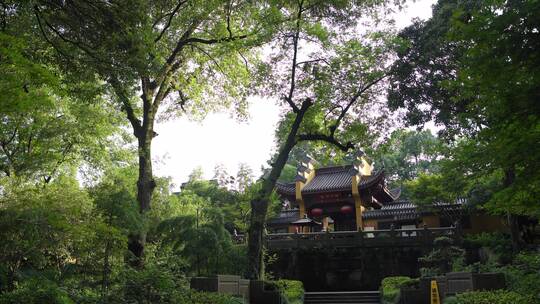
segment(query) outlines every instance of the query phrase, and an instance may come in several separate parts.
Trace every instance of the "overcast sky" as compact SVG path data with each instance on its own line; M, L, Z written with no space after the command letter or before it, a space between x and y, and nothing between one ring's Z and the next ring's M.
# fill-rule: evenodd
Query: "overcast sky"
M231 175L236 175L239 163L246 163L253 169L256 176L260 174L261 166L265 165L272 153L274 146L274 133L279 117L279 109L275 101L266 99L250 98L250 119L246 122L238 122L225 113L210 114L201 122L189 121L186 117L161 123L156 126L156 131L159 135L153 140L153 148L155 172L156 176L171 176L177 188L181 183L186 181L190 173L198 166L202 167L206 178L212 178L215 165L223 164ZM428 19L431 15L431 5L436 1L432 0L422 0L408 3L406 9L395 14L396 26L400 28L407 26L413 18Z

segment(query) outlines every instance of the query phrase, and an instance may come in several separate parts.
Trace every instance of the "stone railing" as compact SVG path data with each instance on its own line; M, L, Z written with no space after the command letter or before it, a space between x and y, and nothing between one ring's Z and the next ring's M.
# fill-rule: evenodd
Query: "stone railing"
M272 249L305 248L332 247L393 247L397 246L404 247L414 247L431 246L435 238L442 236L456 237L457 233L455 227L437 228L428 228L427 227L414 229L394 229L382 230L360 231L344 231L326 232L304 233L289 233L267 234L266 241L267 248Z

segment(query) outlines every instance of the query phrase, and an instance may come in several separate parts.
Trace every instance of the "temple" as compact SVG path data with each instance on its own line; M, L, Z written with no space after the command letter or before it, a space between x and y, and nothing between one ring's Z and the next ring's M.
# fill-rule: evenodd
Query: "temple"
M455 226L460 222L465 232L480 232L484 230L498 230L504 226L500 217L475 214L473 222L470 215L463 215L465 200L461 199L451 203L434 202L431 206L420 207L409 201L400 199L400 189L388 189L383 168L376 171L363 152L358 152L354 163L349 165L315 168L316 162L307 156L299 162L295 182L285 183L277 182L276 191L284 203L284 209L275 217L268 220L267 227L269 233L303 233L327 231L365 231L391 229L412 229L424 227L432 228L451 227Z
M287 223L283 221L270 221L269 226L276 232L293 232L298 231L298 227L304 232L311 232L331 230L340 231L362 230L370 223L364 223L363 214L372 210L379 210L386 204L396 200L398 194L387 189L383 170L375 171L361 151L353 164L345 166L326 167L318 169L314 168L315 161L306 156L299 164L295 182L289 183L278 183L276 188L277 192L288 205L297 210L285 212L291 220L297 215L294 221ZM290 224L287 228L277 223Z
M507 230L508 226L502 217L493 216L479 211L469 213L466 200L460 199L453 202L434 202L428 206L421 206L400 198L400 190L387 188L384 169L375 169L363 152L358 152L352 164L341 166L321 167L309 157L303 158L298 164L295 182L276 184L276 190L284 206L280 213L267 221L266 248L276 256L275 262L269 266L269 270L278 277L301 280L308 291L327 290L371 290L379 288L381 279L387 276L403 275L417 277L419 266L418 258L432 250L434 240L440 237L451 237L458 243L463 234Z
M375 171L363 153L359 152L353 165L314 169L314 161L308 157L304 158L299 165L295 183L277 183L276 192L294 209L283 212L278 219L269 221L269 228L275 232L311 232L332 230L339 231L363 230L370 225L369 221L365 223L363 215L367 212L380 209L387 204L396 200L398 194L387 189L383 170ZM283 220L284 217L293 221Z

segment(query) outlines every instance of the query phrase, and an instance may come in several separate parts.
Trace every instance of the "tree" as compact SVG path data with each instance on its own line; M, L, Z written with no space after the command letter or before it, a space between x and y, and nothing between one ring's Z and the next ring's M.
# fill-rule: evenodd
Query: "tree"
M47 183L57 176L65 165L78 165L84 161L97 167L112 155L116 153L120 122L119 117L109 113L103 108L109 105L94 84L84 81L74 81L59 71L57 66L51 61L50 54L51 50L46 45L41 49L30 41L25 41L25 32L12 33L17 24L10 24L10 28L0 31L0 76L2 80L0 87L0 172L5 176L24 176Z
M213 180L215 180L219 186L225 188L229 189L233 186L234 182L234 177L230 175L229 174L223 164L217 164L214 169L214 173Z
M411 47L401 54L394 68L393 85L389 94L390 106L407 108L409 123L416 124L432 119L445 126L444 135L455 143L451 156L462 175L461 179L473 183L479 183L487 176L499 177L499 183L492 189L487 206L494 212L509 215L515 250L519 249L519 234L515 214L519 214L538 217L539 212L536 203L540 181L538 170L539 162L537 148L540 109L538 105L538 67L540 63L534 51L539 45L537 14L540 8L536 1L511 1L507 2L491 1L440 1L434 8L433 18L425 23L418 22L402 33L411 39Z
M420 131L411 131L399 129L393 132L388 139L373 152L373 157L377 160L376 162L384 166L387 179L398 186L402 185L404 182L412 180L416 178L421 174L429 173L434 174L439 173L439 162L444 156L443 143L428 130Z
M333 145L344 152L354 148L353 142L367 143L376 129L370 129L386 124L374 124L373 121L385 122L384 107L380 107L381 115L376 117L370 116L370 111L365 105L369 103L377 109L377 100L371 97L379 90L386 73L385 64L389 58L388 44L396 43L388 33L369 33L361 37L354 35L356 20L367 10L379 2L359 3L348 1L292 1L284 3L280 11L282 17L285 21L275 40L272 53L266 65L261 66L261 93L279 97L285 107L282 120L277 131L278 152L274 155L271 168L260 182L258 193L251 202L251 215L249 232L248 253L249 265L248 276L254 279L263 277L263 246L264 228L269 206L276 182L280 176L291 151L299 142L310 141L318 141ZM348 33L343 36L338 33Z
M103 265L105 242L109 242L111 251L118 254L125 241L119 231L107 225L100 215L94 213L93 203L87 192L80 188L74 177L62 176L44 188L22 183L14 179L4 179L2 186L3 194L0 198L0 220L1 260L0 275L4 283L1 289L13 290L17 283L25 279L25 272L39 272L43 278L54 280L67 280L74 275L86 275L86 280L94 280L95 271L101 273L98 265ZM80 284L78 288L85 288L84 284Z
M154 125L160 110L165 116L175 114L182 109L187 112L207 111L233 104L240 108L244 106L245 86L249 79L242 51L265 34L264 20L273 20L262 7L249 1L138 1L106 1L90 2L78 1L61 2L55 1L38 1L33 8L41 35L56 49L62 61L69 70L86 70L99 76L112 97L126 114L137 140L139 164L137 199L141 215L151 209L151 199L156 183L153 177L151 148L152 140L156 135ZM142 233L131 238L129 247L135 257L133 265L142 267L146 235Z
M236 188L239 192L243 192L247 191L248 187L253 184L254 180L253 171L249 165L245 163L240 163L238 169L235 180L236 182Z

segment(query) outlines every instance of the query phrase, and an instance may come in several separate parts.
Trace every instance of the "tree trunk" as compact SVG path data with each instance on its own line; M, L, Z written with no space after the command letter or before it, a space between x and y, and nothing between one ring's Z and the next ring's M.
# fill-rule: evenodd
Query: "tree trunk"
M519 224L518 220L518 216L514 215L509 212L507 213L508 223L510 227L510 231L513 251L516 255L521 249L523 244L521 237L521 233ZM514 165L504 170L505 177L504 175L503 185L505 188L510 186L514 183L515 177L515 172Z
M269 175L267 179L263 181L263 185L259 193L257 198L251 201L251 215L248 239L248 268L246 276L250 279L262 279L264 276L264 263L263 259L264 245L264 236L267 212L270 201L270 197L275 187L275 185L288 159L290 152L296 144L296 137L305 113L312 104L311 99L306 99L297 113L286 140L281 147L276 160L273 164Z
M261 279L264 274L264 261L263 257L264 245L264 233L266 217L269 201L267 200L253 200L251 203L252 214L250 224L248 239L248 272L247 277L251 279Z
M106 241L104 253L104 258L102 278L102 282L101 303L108 303L108 294L110 279L110 272L111 268L110 263L110 258L112 247L111 240L108 238ZM112 213L108 214L107 224L110 226L112 225Z
M139 168L139 174L137 184L137 199L141 216L144 219L146 212L150 210L151 200L153 192L156 186L155 180L153 178L151 154L151 142L153 135L153 131L151 127L147 127L145 134L139 134L138 138ZM132 253L132 257L129 262L130 265L137 268L140 268L144 266L144 249L146 241L146 231L142 230L134 234L130 235L128 243L128 250Z

